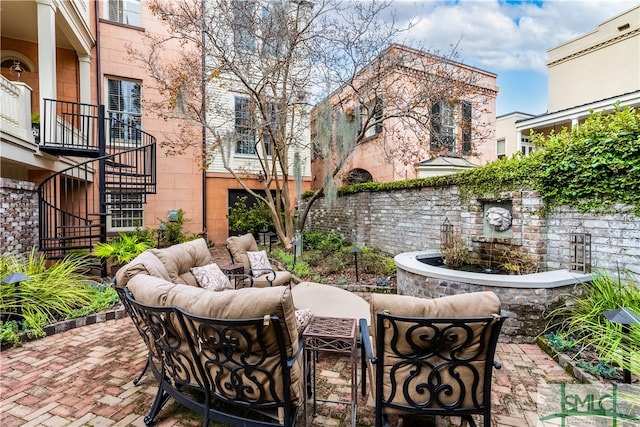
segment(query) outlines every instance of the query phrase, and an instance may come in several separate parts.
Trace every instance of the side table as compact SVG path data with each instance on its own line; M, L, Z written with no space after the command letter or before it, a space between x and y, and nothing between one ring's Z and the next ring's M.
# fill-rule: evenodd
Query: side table
M225 275L230 276L242 274L244 273L244 268L243 264L237 263L230 263L232 264L220 265L219 267L220 269ZM234 278L235 284L234 282L234 287L237 287L237 283L239 279L240 278L236 277Z
M317 416L316 407L317 401L326 402L351 404L352 410L351 416L352 426L355 427L356 423L357 401L357 364L356 319L346 318L314 317L303 333L305 349L305 366L309 366L312 371L311 377L313 394L313 416ZM318 351L322 351L348 354L350 358L351 370L351 398L350 402L326 400L317 398L316 387L316 364ZM309 365L309 356L314 361ZM307 382L308 376L304 375Z

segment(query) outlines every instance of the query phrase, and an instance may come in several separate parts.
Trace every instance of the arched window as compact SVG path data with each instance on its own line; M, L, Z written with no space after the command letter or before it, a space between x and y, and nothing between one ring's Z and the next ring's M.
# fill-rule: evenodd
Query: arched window
M372 182L373 180L372 175L367 171L363 169L357 168L351 170L348 174L345 181L347 185L350 185L359 183Z

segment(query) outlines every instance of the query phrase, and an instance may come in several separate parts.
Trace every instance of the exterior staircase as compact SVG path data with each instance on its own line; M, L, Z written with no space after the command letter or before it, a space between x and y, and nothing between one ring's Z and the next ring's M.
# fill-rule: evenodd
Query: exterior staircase
M67 102L45 99L41 122L39 148L41 152L72 159L75 164L45 179L38 188L39 202L39 250L49 259L59 259L73 251L91 250L97 242L106 242L108 215L122 215L133 199L145 203L147 195L156 193L156 138L138 129L132 121L126 123L106 115L104 106Z

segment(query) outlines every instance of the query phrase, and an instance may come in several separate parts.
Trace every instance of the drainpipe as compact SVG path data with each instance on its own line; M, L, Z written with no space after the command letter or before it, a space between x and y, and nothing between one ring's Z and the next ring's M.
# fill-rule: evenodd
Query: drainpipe
M204 76L206 71L205 60L206 55L205 48L205 33L204 29L205 1L207 0L202 0L201 3L202 22L201 33L201 84L201 105L202 127L202 152L203 156L202 185L202 211L203 231L207 231L207 196L206 173L206 110L206 85Z

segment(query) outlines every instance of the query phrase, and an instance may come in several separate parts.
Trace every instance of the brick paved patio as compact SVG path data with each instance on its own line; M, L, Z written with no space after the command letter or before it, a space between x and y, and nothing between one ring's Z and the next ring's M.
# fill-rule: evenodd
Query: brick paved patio
M27 343L23 347L6 350L0 354L0 425L4 427L25 426L144 426L143 419L150 407L156 391L152 377L148 373L137 387L131 381L142 370L146 357L146 350L130 320L125 318L85 326ZM537 385L549 383L574 382L560 367L534 344L499 344L496 357L504 367L494 373L493 398L493 418L495 426L535 426L537 422L535 399ZM322 393L327 398L347 398L349 391L347 360L328 355L320 359L318 369ZM154 426L201 426L200 418L177 404L171 403L159 413ZM319 415L309 426L339 426L348 424L349 410L345 404L319 405ZM373 424L372 399L362 397L358 410L358 426L369 426ZM438 426L449 425L443 420L438 420Z

